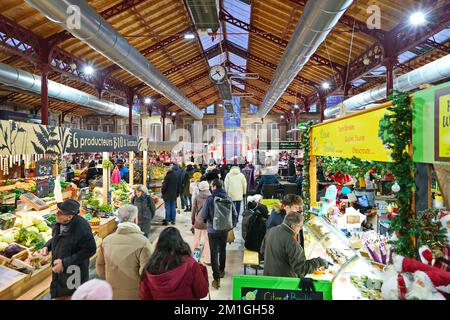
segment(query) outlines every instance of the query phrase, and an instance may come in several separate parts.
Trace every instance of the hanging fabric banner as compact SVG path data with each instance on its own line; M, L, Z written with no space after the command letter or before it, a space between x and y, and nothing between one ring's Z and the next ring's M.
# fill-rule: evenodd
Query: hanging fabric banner
M11 121L0 120L0 155L22 155L45 154L58 154L84 152L137 151L144 151L148 150L148 139L141 137L102 132L82 130L51 126Z

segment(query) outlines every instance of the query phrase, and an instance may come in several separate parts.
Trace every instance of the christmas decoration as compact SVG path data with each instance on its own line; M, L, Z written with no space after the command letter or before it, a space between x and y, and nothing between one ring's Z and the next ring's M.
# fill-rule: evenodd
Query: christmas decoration
M392 101L392 107L389 107L387 112L380 121L379 128L379 135L386 147L392 151L391 156L393 162L388 164L388 168L395 177L398 182L400 189L397 195L397 202L399 209L398 215L392 218L390 225L390 230L397 234L398 240L393 242L395 252L407 257L416 257L418 248L414 238L418 231L411 227L411 221L414 217L411 206L414 188L415 188L414 173L414 166L411 156L408 151L412 137L412 111L408 94L395 91L393 95L389 97Z
M304 150L303 161L304 159L303 172L302 192L303 194L303 211L305 215L306 220L308 220L310 216L309 217L310 206L311 201L310 196L310 173L309 175L310 157L311 145L310 141L311 127L318 122L312 121L307 122L302 124L303 128L301 136L301 146Z

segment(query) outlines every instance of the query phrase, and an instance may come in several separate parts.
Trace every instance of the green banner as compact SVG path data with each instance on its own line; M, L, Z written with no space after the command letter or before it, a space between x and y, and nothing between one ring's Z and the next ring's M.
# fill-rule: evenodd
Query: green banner
M329 281L325 281L319 280L313 283L316 292L302 292L299 288L300 279L295 278L260 276L242 275L235 275L233 278L233 300L243 300L247 301L256 300L332 300L332 283Z
M445 164L450 164L450 82L449 82L414 93L412 98L413 112L413 158L414 162Z

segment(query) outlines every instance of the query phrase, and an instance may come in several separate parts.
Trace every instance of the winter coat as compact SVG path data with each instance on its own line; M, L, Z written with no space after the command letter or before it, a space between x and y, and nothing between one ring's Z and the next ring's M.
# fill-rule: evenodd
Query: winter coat
M266 221L268 217L268 210L266 206L260 203L257 203L252 201L248 203L247 208L243 213L242 224L242 229L241 227L242 235L243 239L245 240L247 236L249 221L251 217L255 211L259 211L265 217L265 221L264 222L266 228ZM264 235L265 233L267 231L264 231Z
M131 203L138 208L138 224L141 229L147 236L149 233L151 221L155 215L156 211L156 207L152 198L148 195L145 194L139 197L132 197Z
M226 176L224 184L225 190L230 197L234 201L239 201L243 200L243 195L246 194L247 188L247 181L244 175L240 171L239 167L233 167L230 171Z
M214 180L215 179L219 179L219 176L220 172L215 166L211 166L206 169L205 176L208 182L210 182Z
M186 173L182 168L177 165L174 164L172 167L172 171L176 174L177 178L178 187L177 190L177 198L181 193L183 183Z
M209 290L208 276L206 267L198 263L191 257L187 256L182 264L167 272L155 275L146 271L146 279L140 283L140 296L142 300L198 300L204 298L208 294Z
M278 180L275 175L271 174L266 174L261 176L256 190L256 193L261 194L262 192L263 185L268 184L277 184L279 183Z
M61 259L64 269L62 273L52 273L52 281L50 287L51 298L66 296L70 296L74 293L75 289L69 289L66 284L70 283L69 277L73 276L73 270L67 273L69 266L78 266L80 269L80 285L89 280L89 258L94 255L96 251L96 244L89 224L82 216L75 215L67 226L68 228L61 234L60 229L61 224L55 223L52 229L52 238L44 245L52 255L52 264L57 259Z
M178 180L179 178L176 172L172 169L167 172L167 173L163 181L162 186L162 197L165 202L172 201L176 201L178 196L180 192L180 185Z
M266 223L268 216L268 210L264 205L258 204L254 202L250 202L248 206L253 212L248 221L248 227L244 245L246 249L259 252L266 232ZM259 206L265 207L265 210Z
M223 189L215 189L212 193L207 199L203 207L201 212L201 216L207 223L207 227L208 233L214 234L215 233L222 233L227 231L218 231L214 230L213 226L214 212L214 200L215 196L231 200L231 199ZM237 225L238 219L238 215L233 203L233 210L232 217L233 229Z
M264 275L267 276L290 277L299 277L301 278L308 274L310 274L323 265L322 258L315 258L307 260L302 246L294 238L294 233L286 224L282 224L267 231L262 248L264 255Z
M267 229L277 226L283 223L286 212L283 208L282 210L279 205L274 205L270 215L267 221Z
M209 190L201 190L203 191L199 191L199 192L195 198L192 205L192 210L191 216L192 224L194 225L196 217L201 211L206 202L206 201L211 194Z
M99 276L105 279L113 288L113 300L139 300L140 276L151 254L151 248L149 240L144 236L139 227L135 224L127 222L128 223L120 223L116 232L106 237L99 248L96 263L96 270Z
M193 174L188 172L185 172L184 179L182 182L182 187L181 185L182 191L181 189L181 194L185 196L191 196L190 189L190 181L192 177Z

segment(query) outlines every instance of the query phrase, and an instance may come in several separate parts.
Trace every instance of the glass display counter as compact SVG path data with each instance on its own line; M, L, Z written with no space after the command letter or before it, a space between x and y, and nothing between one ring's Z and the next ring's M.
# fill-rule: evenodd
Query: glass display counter
M307 259L318 257L325 259L333 264L326 270L320 270L308 276L314 279L332 281L333 285L333 300L347 300L370 299L374 300L381 299L381 294L380 290L381 286L382 272L372 265L369 260L361 256L359 252L351 248L349 240L344 233L331 224L325 217L315 217L307 222L304 227L305 253Z

